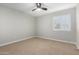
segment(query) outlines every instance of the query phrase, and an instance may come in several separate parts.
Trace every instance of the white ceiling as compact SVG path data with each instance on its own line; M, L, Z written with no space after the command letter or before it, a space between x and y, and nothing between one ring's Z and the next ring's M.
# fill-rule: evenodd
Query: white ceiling
M69 8L71 8L77 5L76 3L43 3L43 5L41 6L46 7L49 9L46 11L42 11L44 10L37 12L39 11L32 11L32 9L36 8L36 7L35 3L1 3L0 5L1 5L11 8L16 9L25 13L27 13L31 15L36 17L46 14L57 11Z

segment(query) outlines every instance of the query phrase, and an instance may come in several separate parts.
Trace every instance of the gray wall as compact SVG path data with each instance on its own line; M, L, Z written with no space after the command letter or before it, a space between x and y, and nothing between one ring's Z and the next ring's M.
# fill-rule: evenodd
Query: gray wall
M35 34L35 22L34 18L28 15L16 10L12 9L2 6L0 6L0 44L4 44L5 43L14 41L29 37L30 36L34 36Z
M38 32L37 31L38 36L46 37L51 38L52 38L60 40L62 40L70 42L76 42L76 23L75 12L75 8L71 8L71 9L64 10L56 12L46 15L38 17L37 21L38 23L37 22ZM53 16L61 15L69 13L72 15L71 20L71 31L53 31L52 28L52 24Z
M41 16L37 18L35 18L26 14L25 14L22 12L12 9L2 6L0 6L0 44L4 44L5 43L14 41L18 40L32 36L41 36L46 37L53 38L66 41L72 42L76 42L76 29L75 29L76 27L75 22L76 24L75 15L75 8L70 9L66 10L64 10L52 13L47 15ZM52 24L53 16L57 15L66 14L67 13L71 13L72 15L72 30L68 32L62 31L58 31L60 32L56 31L58 32L52 30Z

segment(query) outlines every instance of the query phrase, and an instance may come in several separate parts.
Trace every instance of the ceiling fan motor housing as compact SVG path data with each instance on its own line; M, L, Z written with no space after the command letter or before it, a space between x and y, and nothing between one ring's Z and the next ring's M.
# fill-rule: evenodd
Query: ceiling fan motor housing
M41 8L41 3L36 3L37 8Z
M37 10L39 8L43 10L47 11L47 8L43 7L40 6L43 4L39 3L36 3L36 7L38 8L31 10L33 11Z

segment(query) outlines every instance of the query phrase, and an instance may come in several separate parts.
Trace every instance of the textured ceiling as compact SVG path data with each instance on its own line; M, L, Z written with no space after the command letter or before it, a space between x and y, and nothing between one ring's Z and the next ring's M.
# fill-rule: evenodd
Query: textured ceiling
M36 8L36 7L35 3L1 3L0 5L1 5L11 8L16 9L23 12L31 15L36 17L50 13L61 10L69 8L71 8L77 5L78 4L72 3L43 3L43 5L41 6L46 7L49 9L46 11L42 11L44 10L38 11L32 11L32 9Z

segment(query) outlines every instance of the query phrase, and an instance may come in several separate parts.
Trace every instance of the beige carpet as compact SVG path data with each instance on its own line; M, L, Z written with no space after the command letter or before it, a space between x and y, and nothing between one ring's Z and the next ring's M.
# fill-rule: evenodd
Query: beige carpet
M79 54L79 50L77 50L75 45L66 43L59 42L51 40L44 39L38 38L33 38L26 40L16 43L12 44L2 47L0 47L0 54L2 54L6 55L4 54L9 55L73 55L71 54L75 55L78 55Z

